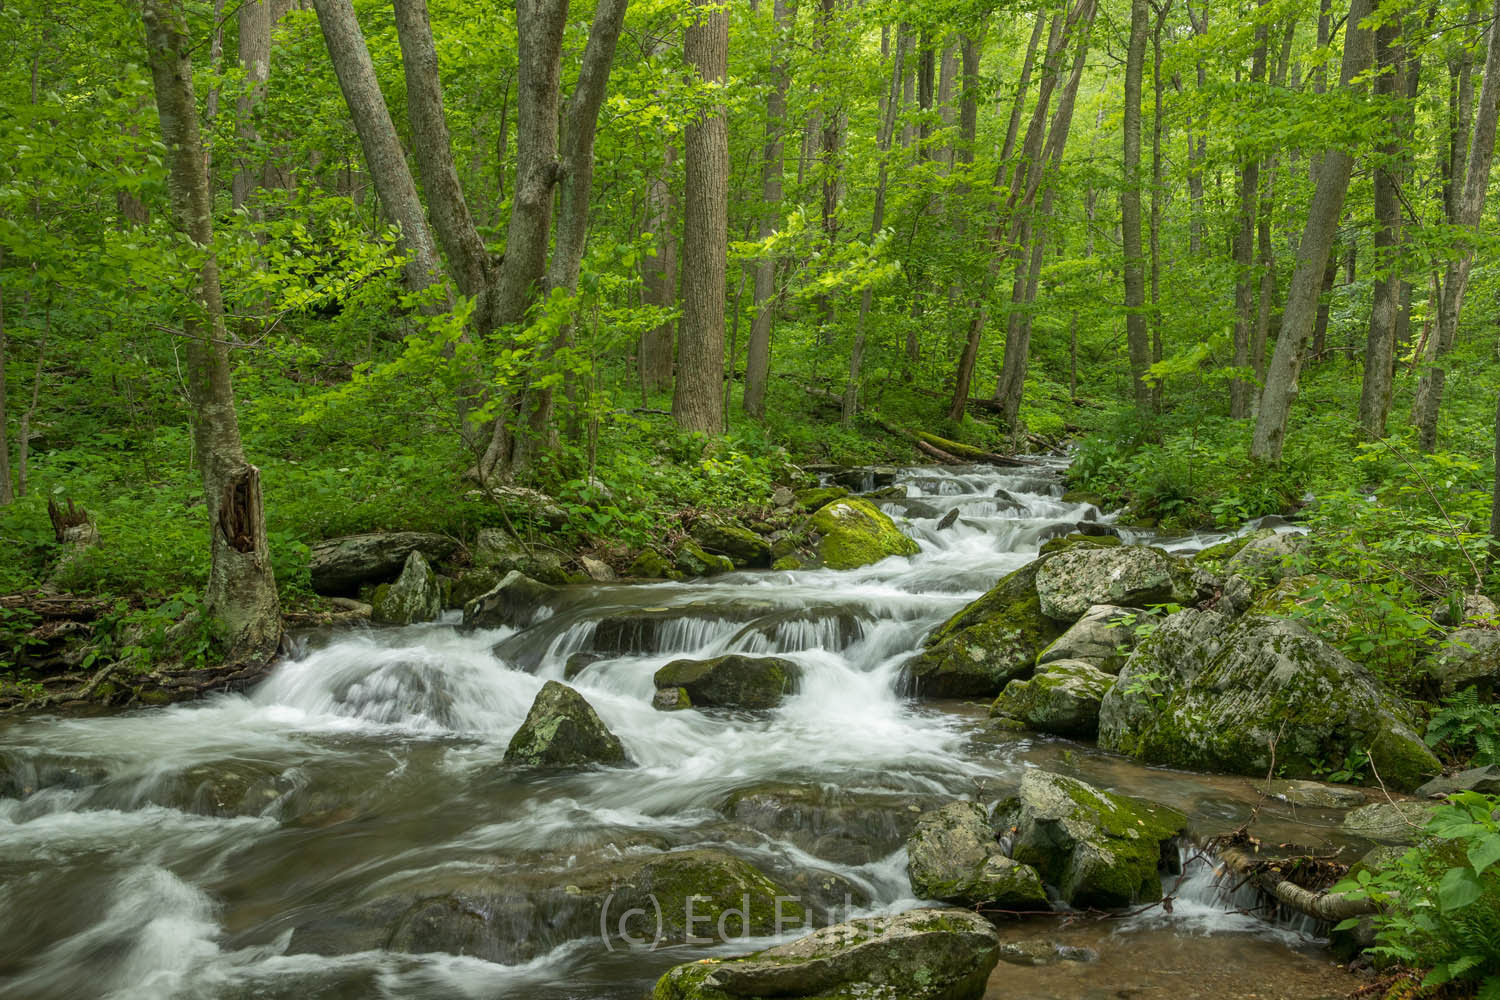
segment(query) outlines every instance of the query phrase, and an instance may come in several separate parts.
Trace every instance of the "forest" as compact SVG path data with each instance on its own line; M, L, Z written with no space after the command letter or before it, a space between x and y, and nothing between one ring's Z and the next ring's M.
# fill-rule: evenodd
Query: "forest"
M1060 924L1048 960L1022 961L1050 914L1196 905L1216 913L1202 944L1240 989L1275 967L1281 996L1500 997L1500 192L1491 191L1500 108L1500 0L254 0L0 1L0 889L50 916L1 918L0 991L26 997L320 995L623 997L705 1000L832 990L782 970L829 948L849 984L896 983L900 996L1001 997L1013 961L1039 994L1063 989L1042 970L1089 952L1094 986L1129 983L1109 936ZM105 871L49 853L47 823L86 814L165 824L164 855L122 853ZM659 926L648 958L579 946L610 914L576 907L624 883L651 892ZM912 944L939 981L824 937L852 915ZM693 899L736 917L753 946L694 952ZM1044 803L1083 797L1096 835L1061 859ZM812 936L792 945L747 896L790 888ZM440 898L421 873L480 865L507 890L456 873ZM441 789L485 822L424 821ZM1133 929L1161 963L1187 930ZM1151 834L1146 860L1111 825L1125 815ZM102 850L126 833L89 827L78 842ZM244 862L233 876L198 857L207 847ZM196 965L173 958L188 939L216 956ZM1123 860L1089 875L1085 845ZM99 923L80 901L113 893ZM462 909L504 914L460 927Z

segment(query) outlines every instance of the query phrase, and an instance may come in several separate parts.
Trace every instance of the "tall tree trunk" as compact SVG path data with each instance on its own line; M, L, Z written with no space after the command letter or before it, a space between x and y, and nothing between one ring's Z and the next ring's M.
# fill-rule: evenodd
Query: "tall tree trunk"
M937 91L937 103L941 120L946 130L955 124L956 117L953 99L954 85L959 73L959 37L950 33L944 40L939 67L939 79ZM954 146L951 139L936 150L936 158L942 165L945 173L951 170L953 163Z
M1136 408L1142 414L1150 410L1151 392L1145 378L1150 362L1145 296L1145 263L1142 251L1141 214L1141 101L1145 50L1149 21L1148 0L1132 0L1130 28L1124 84L1123 143L1123 187L1121 193L1124 301L1130 370Z
M19 497L27 497L29 486L29 462L31 430L39 405L40 394L45 372L47 352L52 330L50 302L45 309L43 330L38 340L37 354L31 387L29 405L21 414L18 422L17 465L17 477L16 492Z
M1375 214L1373 296L1364 362L1360 411L1361 429L1369 440L1384 438L1392 394L1395 340L1402 276L1399 257L1402 223L1398 186L1399 162L1402 154L1401 127L1405 112L1395 101L1405 91L1398 40L1402 25L1400 19L1387 22L1376 29L1375 40L1378 73L1373 84L1376 95L1393 104L1387 123L1390 133L1377 149L1378 158L1373 167L1374 209Z
M1205 209L1205 196L1203 178L1203 170L1207 155L1207 123L1205 119L1197 129L1190 128L1186 131L1187 145L1187 183L1190 204L1189 223L1190 255L1196 258L1202 253ZM1200 15L1195 16L1191 4L1187 4L1187 12L1194 37L1207 34L1209 2L1205 0L1204 6ZM1199 59L1196 65L1196 82L1200 93L1206 88L1206 70L1203 60Z
M1337 244L1330 252L1323 276L1310 350L1310 359L1314 361L1322 361L1326 352L1326 337L1330 316L1332 295L1337 277L1339 262L1339 254Z
M770 366L771 341L776 309L776 257L767 255L756 262L754 276L754 315L748 344L743 409L752 418L763 421ZM767 125L762 161L761 215L758 233L760 240L766 240L774 233L781 217L784 158L783 138L787 110L788 70L786 60L779 60L773 68L771 86L767 94ZM772 14L779 35L786 36L791 24L791 9L787 0L774 0ZM904 75L905 32L900 32L897 43L897 72Z
M1152 31L1153 63L1153 115L1151 189L1149 224L1150 292L1150 320L1153 364L1163 361L1163 318L1160 300L1161 241L1163 185L1163 133L1164 125L1163 102L1164 95L1162 35L1166 19L1171 10L1172 0L1165 0L1156 7L1157 14ZM1156 413L1162 410L1162 387L1159 382L1152 389L1152 408Z
M1259 207L1260 157L1252 154L1247 156L1239 167L1239 216L1233 247L1236 272L1235 298L1236 306L1233 365L1240 370L1250 369L1256 319L1255 236ZM1250 80L1251 89L1258 89L1266 76L1268 27L1262 20L1257 22ZM1235 420L1249 416L1251 383L1238 377L1230 381L1230 416ZM1261 0L1259 17L1263 17L1266 0Z
M646 228L654 237L654 250L644 259L643 292L645 303L665 310L674 308L677 302L678 280L677 240L674 218L676 208L669 181L676 159L676 147L669 142L664 146L662 167L647 182L646 201L647 209ZM643 389L647 394L666 390L672 383L676 320L668 319L642 334L639 363Z
M1354 160L1349 150L1332 149L1325 152L1297 254L1297 259L1282 318L1281 331L1267 372L1251 448L1252 458L1273 463L1280 460L1291 406L1296 394L1302 350L1316 323L1322 281L1336 233ZM1373 38L1369 29L1361 25L1370 12L1370 0L1352 0L1347 20L1340 86L1349 90L1373 61Z
M8 431L8 419L6 369L8 342L5 323L3 289L0 289L0 506L8 506L14 501L14 495L11 475Z
M250 194L260 183L259 156L251 154L259 139L254 117L265 96L270 64L272 21L271 0L246 0L239 12L238 53L241 66L245 74L245 91L236 101L236 131L241 147L231 185L232 208L239 209L247 204Z
M1500 106L1500 0L1496 0L1492 13L1482 87L1474 114L1473 132L1467 143L1468 159L1463 171L1462 193L1456 205L1455 221L1462 242L1457 256L1446 265L1437 314L1436 350L1432 352L1432 363L1419 386L1416 418L1420 448L1425 454L1436 447L1438 417L1445 382L1446 356L1455 344L1459 319L1475 253L1473 237L1478 235L1492 166Z
M715 434L723 431L722 390L724 355L726 262L727 254L728 138L726 108L720 103L690 122L684 130L685 162L683 304L673 415L682 429ZM727 78L728 11L713 0L692 0L696 18L685 30L684 55L700 81L722 85Z
M195 308L183 309L187 385L190 398L197 456L201 469L211 537L211 565L203 609L225 638L229 656L234 659L262 659L274 653L282 636L279 604L268 550L259 471L245 460L237 422L217 265L212 253L212 194L199 131L186 22L178 6L168 0L144 0L142 14L161 130L168 157L168 187L174 224L204 255L198 277Z
M1500 558L1500 397L1497 397L1497 404L1495 424L1494 475L1492 482L1492 507L1490 525L1492 560Z

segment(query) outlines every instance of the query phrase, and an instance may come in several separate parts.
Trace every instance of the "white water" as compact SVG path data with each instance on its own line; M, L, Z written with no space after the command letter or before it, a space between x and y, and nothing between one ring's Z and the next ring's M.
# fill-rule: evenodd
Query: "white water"
M900 698L900 669L926 632L1034 555L1041 541L1083 520L1108 520L1090 506L1062 503L1053 465L1034 472L911 470L900 476L910 498L960 518L944 531L933 517L903 523L922 551L859 570L744 573L688 584L602 586L521 634L509 629L465 633L448 624L348 633L282 666L251 694L102 719L36 719L0 727L0 758L21 786L0 801L0 993L8 997L637 996L663 968L696 953L621 954L584 937L507 965L448 955L404 955L371 947L333 957L288 953L294 928L347 911L388 888L460 874L558 866L558 881L581 859L704 845L728 849L772 872L837 875L862 896L856 913L914 906L900 842L874 845L863 860L820 855L817 844L730 822L723 810L731 792L768 782L829 786L850 794L995 798L1016 785L1033 743L987 746L970 742L971 718ZM516 778L501 765L502 754L545 679L561 679L569 655L595 648L599 620L663 607L690 611L658 628L652 652L599 659L571 680L623 742L636 766L538 780ZM671 659L729 651L783 654L804 666L802 689L776 711L760 714L663 713L651 708L652 674ZM1168 923L1185 933L1291 934L1229 912L1195 881L1171 914L1137 917L1140 927ZM1157 779L1137 768L1129 779L1146 792ZM1218 539L1194 537L1176 544L1196 548Z

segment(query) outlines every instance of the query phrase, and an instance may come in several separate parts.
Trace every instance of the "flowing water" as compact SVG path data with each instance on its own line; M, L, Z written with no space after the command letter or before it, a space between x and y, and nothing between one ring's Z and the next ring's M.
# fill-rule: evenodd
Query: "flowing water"
M990 731L981 706L916 702L902 695L900 669L927 631L1035 554L1044 539L1103 518L1095 508L1061 501L1057 462L1025 470L903 470L896 478L908 497L880 501L922 545L920 554L855 571L746 572L688 584L582 586L528 629L461 632L453 623L308 636L303 651L250 693L102 718L34 718L0 725L0 996L15 998L324 997L639 997L665 968L706 954L745 951L765 940L654 948L580 930L543 906L512 920L514 936L483 957L404 953L340 924L343 916L385 896L482 880L557 889L581 866L693 848L729 851L807 894L825 920L917 906L905 873L904 836L915 811L958 795L992 801L1016 787L1025 768L1039 765L1184 808L1206 834L1234 828L1258 801L1248 781L1142 768L1080 744ZM994 996L1232 996L1222 978L1274 979L1258 996L1319 996L1337 987L1312 929L1264 922L1218 902L1208 865L1191 865L1172 909L1104 923L1017 922L1002 929L1007 940L1045 938L1094 961L1000 967ZM622 741L635 766L567 775L515 775L500 760L541 684L568 676ZM805 668L800 692L769 714L660 712L651 708L652 674L670 659L733 651L785 655ZM1266 839L1322 843L1334 835L1338 814L1262 806L1258 829ZM1208 992L1192 992L1198 962L1215 963L1221 981ZM1152 540L1184 551L1218 541L1220 536ZM938 521L956 507L958 522L940 531Z

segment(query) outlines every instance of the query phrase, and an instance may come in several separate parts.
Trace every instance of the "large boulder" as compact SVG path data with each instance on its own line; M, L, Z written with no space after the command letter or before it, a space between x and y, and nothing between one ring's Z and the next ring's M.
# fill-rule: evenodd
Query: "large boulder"
M996 808L1001 827L1011 829L1010 857L1035 868L1044 880L1056 888L1062 900L1078 907L1115 908L1162 898L1160 873L1177 865L1175 840L1185 832L1188 821L1182 813L1158 804L1105 792L1072 778L1034 769L1026 771L1017 796Z
M1038 569L1046 559L1032 562L1001 579L995 587L947 621L926 640L926 649L905 666L913 692L930 697L994 697L1013 679L1031 673L1039 653L1058 638L1062 627L1042 613L1035 585Z
M1427 797L1441 797L1465 791L1473 791L1487 795L1500 795L1500 765L1492 764L1462 771L1452 775L1435 778L1415 790L1416 795Z
M1224 565L1224 572L1229 575L1238 575L1248 579L1258 586L1277 583L1291 574L1290 565L1293 559L1306 543L1308 536L1298 533L1265 531L1254 534Z
M761 782L735 790L726 797L720 807L725 816L739 824L792 844L817 857L852 866L868 864L889 856L907 840L923 810L936 807L941 801L933 794L846 788L836 784L801 784L781 782Z
M547 609L558 599L558 588L534 580L517 570L511 570L492 589L467 603L463 612L463 626L475 628L496 628L504 626L524 628L534 623L539 613Z
M1058 553L1039 567L1035 584L1043 615L1065 623L1075 622L1095 605L1106 604L1140 607L1177 600L1184 604L1194 596L1187 584L1188 571L1169 555L1155 548L1124 545L1104 548L1077 546Z
M798 940L736 959L710 958L672 968L656 983L651 1000L736 1000L771 997L829 1000L860 997L911 1000L979 1000L984 994L988 978L998 961L998 939L992 924L977 914L962 910L917 909L896 915L866 918L822 928Z
M371 620L378 624L405 625L436 620L442 613L442 591L434 572L419 550L413 550L408 556L401 574L395 582L377 587L371 602Z
M738 567L769 568L772 560L770 544L763 538L747 528L718 518L706 517L698 520L693 526L691 533L693 539L707 551L728 558Z
M1407 709L1365 670L1297 622L1254 614L1235 622L1213 612L1184 611L1169 617L1136 649L1101 705L1099 745L1153 764L1263 776L1274 760L1278 771L1288 777L1311 777L1327 763L1370 752L1380 777L1395 788L1411 789L1440 770L1437 760L1406 722Z
M654 682L658 690L680 690L691 707L715 707L753 709L775 708L787 694L795 691L801 676L801 667L794 662L776 657L729 654L705 660L682 659L670 662L655 673Z
M1093 739L1097 733L1101 701L1115 683L1115 678L1080 660L1053 661L1040 669L1028 680L1017 679L1010 682L991 706L991 715L1021 720L1032 730L1080 739Z
M1418 842L1431 818L1434 806L1419 801L1376 802L1350 811L1343 819L1342 830L1348 834L1391 845L1409 845Z
M1481 628L1463 628L1452 632L1444 643L1426 662L1426 671L1438 684L1444 694L1451 694L1471 686L1475 687L1480 695L1492 698L1500 693L1500 631Z
M555 681L547 681L538 694L525 720L508 745L504 757L507 763L524 767L575 768L597 764L616 765L629 762L623 745L605 726L589 703L572 688Z
M908 556L918 554L918 544L900 531L891 518L866 500L850 497L833 501L818 509L810 519L809 526L819 537L814 547L825 566L837 570L849 570L875 563L891 556Z
M439 534L422 532L377 532L330 539L315 543L311 548L310 569L312 587L317 593L329 595L352 595L363 585L390 581L398 576L412 551L420 551L429 562L438 562L451 554L459 547L456 540Z
M733 561L728 557L708 552L694 540L688 538L679 545L674 557L674 564L678 572L685 577L706 577L732 571L735 567Z
M989 906L1010 910L1048 910L1048 899L1036 870L1005 855L983 807L973 802L953 802L921 815L907 844L908 868L913 891L919 898L931 899L966 907Z
M1129 623L1136 613L1131 609L1110 605L1095 605L1088 610L1037 658L1038 667L1060 660L1082 660L1109 674L1117 674L1134 646L1136 635Z

